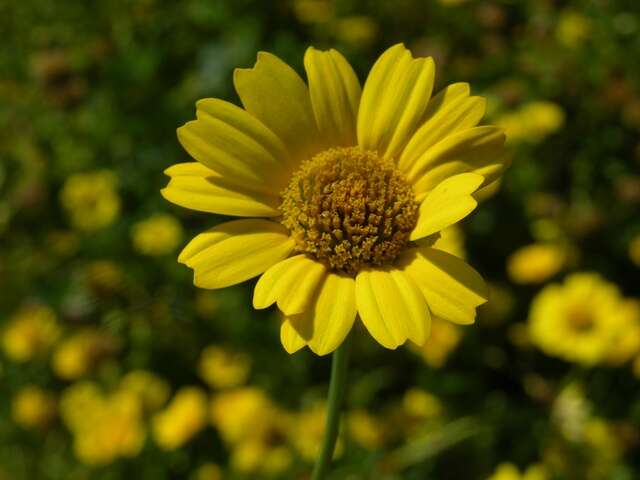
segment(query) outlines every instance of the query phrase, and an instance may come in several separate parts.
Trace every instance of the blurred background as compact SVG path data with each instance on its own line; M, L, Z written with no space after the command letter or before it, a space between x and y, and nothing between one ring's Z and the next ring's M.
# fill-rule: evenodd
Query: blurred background
M196 233L224 219L172 206L161 198L165 167L189 159L176 140L175 129L194 116L196 99L213 96L238 102L232 86L232 68L252 66L258 49L274 52L301 72L306 46L339 49L353 64L362 82L376 57L391 44L403 41L417 55L433 55L437 66L437 90L455 81L469 81L473 92L488 98L487 122L505 127L514 159L501 188L458 228L448 230L441 247L466 258L490 282L491 298L473 327L436 323L426 348L383 349L361 331L356 333L345 420L332 479L622 480L640 478L640 197L640 9L637 0L433 0L307 0L275 1L224 0L119 0L90 2L21 0L0 2L0 247L0 480L70 479L307 479L322 435L329 360L304 351L290 356L280 347L277 314L251 310L252 282L220 291L201 291L192 286L191 271L175 261L180 248Z

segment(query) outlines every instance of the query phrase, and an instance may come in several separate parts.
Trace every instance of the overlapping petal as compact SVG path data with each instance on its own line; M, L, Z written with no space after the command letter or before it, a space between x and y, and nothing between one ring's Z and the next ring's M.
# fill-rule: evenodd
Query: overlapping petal
M418 201L424 199L426 194L447 178L460 173L473 172L485 177L484 186L494 182L509 164L503 149L505 136L502 130L493 126L480 126L461 131L445 138L426 151L411 165L406 173L408 179L412 184Z
M197 120L188 122L178 129L178 137L185 150L195 159L235 184L246 185L249 189L273 194L277 194L286 183L290 169L288 162L288 155L281 141L264 125L244 110L230 103L216 99L205 99L197 103Z
M308 344L300 334L299 334L288 320L284 319L281 325L280 336L281 342L284 348L287 353L292 354L296 352Z
M352 327L356 317L355 284L352 278L328 272L319 288L313 306L301 314L289 316L286 320L315 354L324 355L332 352L340 345ZM286 332L290 341L289 347L299 345L299 340L295 339L290 332Z
M309 158L323 146L320 142L308 88L302 79L291 67L274 55L259 51L255 67L247 69L236 69L234 73L234 85L242 103L246 110L262 122L282 140L296 162Z
M398 262L398 266L413 279L423 293L432 314L458 324L472 324L475 320L475 308L488 300L488 289L482 277L464 261L448 253L428 247L416 249L411 249L402 254Z
M398 160L398 167L402 170L406 170L418 160L427 150L446 137L460 131L468 129L477 125L484 115L486 107L486 101L481 97L469 96L469 86L465 83L456 83L447 87L429 101L424 122L411 138Z
M185 264L194 270L194 284L199 287L213 289L226 287L249 279L258 275L288 256L294 248L294 241L290 237L285 227L272 221L256 219L244 219L224 223L196 236L184 249L177 260Z
M191 162L173 165L164 172L171 178L168 185L160 191L165 199L180 206L194 210L233 216L262 217L273 217L279 215L278 208L279 201L276 196L254 191L248 186L232 184L227 178L221 177L207 167L198 162Z
M313 299L316 289L326 274L326 268L319 262L315 261L304 255L297 255L272 266L259 279L254 290L253 303L254 307L258 309L266 308L276 302L280 310L286 315L292 315L302 313Z
M356 131L356 121L361 92L360 84L356 75L349 63L340 53L333 49L326 51L320 51L311 47L305 52L304 63L307 74L312 105L317 125L320 133L328 145L335 146L351 146L357 144Z
M449 178L437 185L426 197L420 206L417 224L410 236L410 240L416 240L433 234L461 220L474 210L477 205L477 201L472 195L483 183L484 177L474 173L462 173Z
M359 145L365 149L376 150L387 158L394 158L401 152L422 120L432 92L435 75L435 66L432 58L413 58L410 52L401 43L390 48L381 55L372 68L364 85L357 121L357 132Z
M356 277L356 303L361 320L371 335L381 344L387 348L394 349L403 344L408 339L421 346L428 336L430 324L430 313L424 297L414 282L402 272L394 269L388 270L361 270Z

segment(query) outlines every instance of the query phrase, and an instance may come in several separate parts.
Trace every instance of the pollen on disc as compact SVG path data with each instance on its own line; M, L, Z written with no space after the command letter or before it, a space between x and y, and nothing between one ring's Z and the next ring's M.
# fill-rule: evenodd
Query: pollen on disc
M381 159L376 152L364 150L358 147L331 148L302 163L281 195L281 223L288 228L296 242L297 251L308 254L325 264L330 270L354 276L363 267L389 265L408 244L410 234L417 222L418 207L413 190L391 160Z

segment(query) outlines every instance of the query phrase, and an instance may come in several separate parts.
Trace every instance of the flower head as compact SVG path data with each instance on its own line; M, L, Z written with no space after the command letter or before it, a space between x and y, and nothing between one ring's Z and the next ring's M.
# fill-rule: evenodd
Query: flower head
M553 284L545 287L532 303L529 319L529 331L532 342L546 353L569 361L587 365L593 365L601 363L618 364L625 362L640 351L640 308L637 302L624 298L617 287L596 274L590 273L576 273L568 277L563 285Z
M184 207L212 213L250 218L225 222L195 237L180 254L179 261L194 269L194 284L203 288L222 288L262 275L255 288L253 306L262 309L276 303L284 316L280 335L285 349L291 353L307 345L317 354L327 354L339 347L358 315L372 336L386 348L395 348L409 340L422 346L427 338L432 315L461 324L474 323L476 307L487 300L487 289L481 277L464 261L434 246L441 231L465 218L476 207L475 192L496 183L507 164L502 149L505 138L499 127L477 126L485 112L484 99L470 95L468 84L455 83L432 97L435 69L432 58L414 58L403 45L395 45L380 56L362 88L354 71L339 52L308 49L304 60L309 86L289 66L271 54L260 52L254 68L235 71L234 82L244 109L215 98L198 101L196 119L178 129L179 140L196 162L176 164L165 171L172 178L162 193L166 199Z
M120 214L121 202L116 190L117 180L115 173L107 170L95 172L76 174L67 179L60 193L60 202L69 215L72 225L81 231L95 231L110 225Z

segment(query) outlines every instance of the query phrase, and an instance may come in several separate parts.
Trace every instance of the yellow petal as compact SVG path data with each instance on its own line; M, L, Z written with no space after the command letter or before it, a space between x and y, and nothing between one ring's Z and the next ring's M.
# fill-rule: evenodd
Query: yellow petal
M287 353L292 354L304 347L307 343L298 333L292 326L290 322L285 319L282 323L280 333L281 342Z
M312 351L319 355L324 355L332 352L340 345L352 327L356 316L355 293L355 285L352 278L329 273L319 288L314 307L308 309L304 313L286 317L296 331L307 343Z
M311 259L305 255L297 255L270 267L259 279L254 290L253 303L254 308L259 309L267 308L277 301L279 309L286 315L292 315L302 313L314 297L316 289L326 272L326 268L320 263Z
M304 63L307 74L312 105L319 131L329 144L335 146L351 146L357 144L356 133L356 119L361 92L361 88L357 76L345 58L337 50L319 51L310 46L305 53Z
M308 158L318 151L318 134L308 89L304 82L294 70L276 56L265 52L259 52L255 66L249 69L236 69L234 73L234 85L245 109L261 121L282 140L296 161Z
M456 223L465 217L475 209L477 202L472 195L484 181L484 177L474 173L462 173L449 178L437 185L427 196L420 206L417 225L411 234L410 240L416 240L438 232L451 225Z
M294 242L284 227L272 221L255 219L244 219L224 223L196 236L184 249L177 260L194 269L194 284L200 287L213 289L225 287L239 283L260 274L273 265L287 257L294 248Z
M379 343L387 348L394 349L403 344L408 339L419 345L423 344L428 334L430 323L430 313L424 298L417 286L401 271L393 269L389 271L383 270L367 270L359 272L356 278L356 301L359 315L368 331Z
M160 191L164 198L171 202L186 208L201 211L225 215L259 217L273 217L279 215L278 207L279 201L277 197L249 190L242 186L233 185L226 178L221 178L213 171L198 162L190 162L174 165L164 171L171 179L168 185Z
M438 94L430 101L425 121L415 133L403 151L398 162L398 167L403 170L408 169L424 153L431 147L448 136L460 131L476 126L485 113L486 101L480 97L470 97L463 92L469 90L459 86L464 84L454 84Z
M371 150L375 150L389 158L398 156L415 131L425 112L433 87L435 72L435 66L432 58L413 58L410 52L401 43L390 48L381 55L372 68L364 85L357 123L358 142L361 147Z
M399 267L411 277L421 290L425 297L432 315L460 324L472 324L475 320L475 308L488 300L488 289L482 277L464 261L448 253L431 248L427 247L405 251L398 262Z
M503 148L505 137L501 129L491 126L482 126L465 130L446 137L421 155L416 162L411 165L407 174L407 178L413 185L418 201L424 199L427 193L443 180L458 173L473 172L485 177L484 186L496 180L506 167L507 163Z
M290 168L286 151L280 140L260 122L242 109L228 102L216 99L205 99L197 103L197 120L188 122L178 129L178 138L185 149L192 157L234 183L249 185L254 190L277 194L287 182Z

